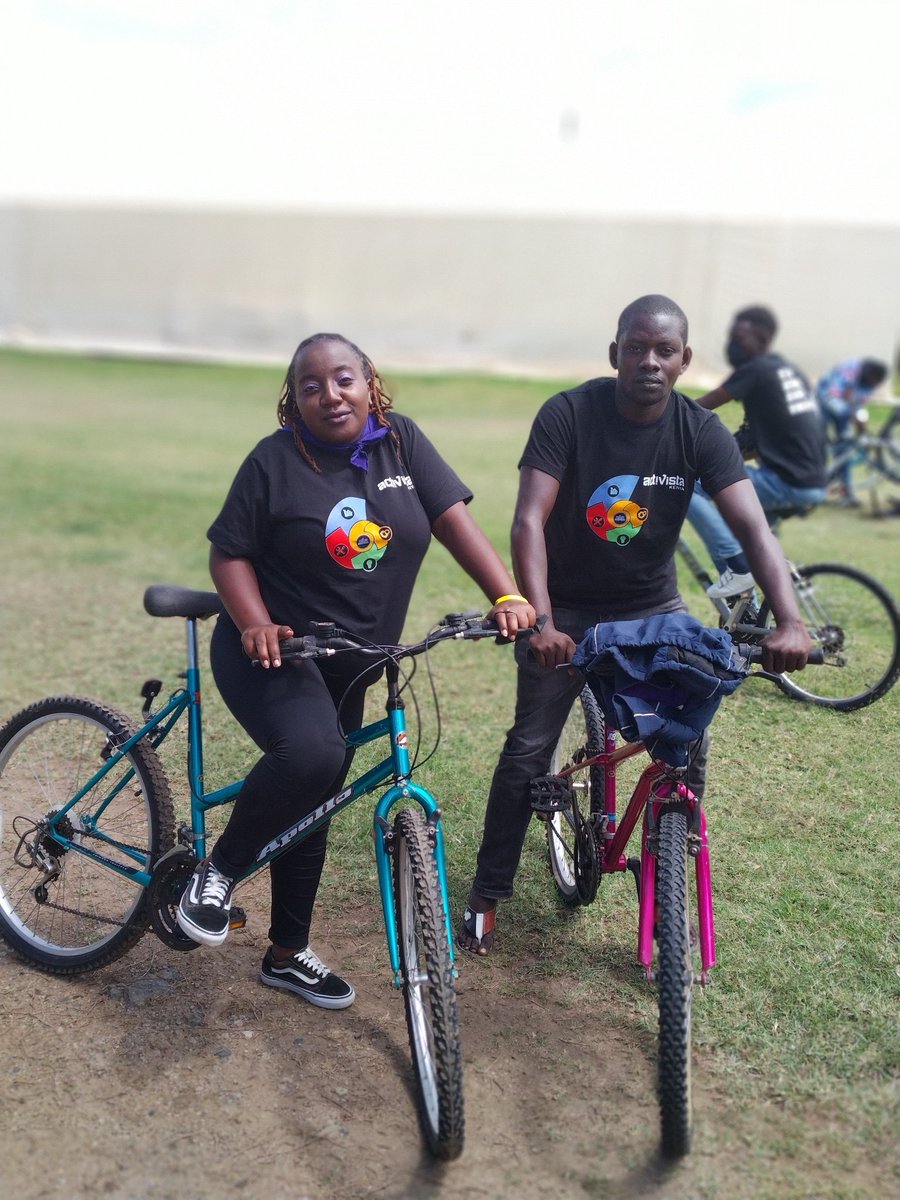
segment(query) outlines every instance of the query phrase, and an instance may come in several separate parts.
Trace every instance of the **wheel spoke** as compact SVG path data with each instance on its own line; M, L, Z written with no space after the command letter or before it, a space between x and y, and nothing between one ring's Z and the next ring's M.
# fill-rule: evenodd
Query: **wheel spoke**
M126 951L141 935L149 923L146 889L120 871L146 868L173 839L174 817L161 764L151 748L140 742L72 806L70 801L104 765L111 740L129 736L134 730L122 715L88 700L63 698L39 702L10 719L0 733L0 933L15 950L44 970L71 973L104 965Z
M799 569L800 582L795 587L798 603L814 644L823 650L824 666L810 665L802 672L783 675L779 681L783 691L795 698L844 711L851 711L865 706L884 696L893 686L900 672L900 614L892 597L877 581L860 571L838 564L819 564ZM774 621L765 603L760 610L760 623L769 627Z

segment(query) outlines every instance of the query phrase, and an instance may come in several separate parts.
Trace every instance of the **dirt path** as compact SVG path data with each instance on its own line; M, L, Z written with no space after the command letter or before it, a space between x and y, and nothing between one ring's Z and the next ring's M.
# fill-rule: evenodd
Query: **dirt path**
M358 1002L346 1012L327 1013L257 985L256 975L264 948L263 933L248 928L219 949L177 955L148 935L132 953L104 971L70 980L47 976L19 963L0 944L0 1069L3 1081L0 1194L20 1199L106 1197L142 1200L394 1198L512 1200L624 1197L696 1198L870 1196L885 1194L882 1184L866 1164L828 1165L821 1148L839 1128L814 1114L790 1114L773 1105L742 1112L698 1061L695 1075L696 1149L684 1163L666 1171L657 1160L652 1043L629 1013L587 1013L558 980L522 989L515 964L498 954L490 964L466 961L459 984L467 1114L467 1147L458 1162L435 1166L422 1151L411 1097L403 1002L388 985L374 913L343 913L340 932L317 946L325 959L342 966L357 988ZM785 1152L772 1158L773 1133Z

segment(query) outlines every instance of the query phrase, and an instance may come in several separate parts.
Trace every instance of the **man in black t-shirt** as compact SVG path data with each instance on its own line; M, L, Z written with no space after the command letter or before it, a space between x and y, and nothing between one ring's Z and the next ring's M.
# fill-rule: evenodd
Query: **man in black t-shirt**
M819 406L807 377L795 366L770 349L778 328L776 318L768 308L753 306L736 313L729 334L725 355L734 370L724 383L698 400L703 408L714 409L730 400L739 400L744 406L745 422L739 433L744 456L758 458L759 466L748 466L747 472L766 513L788 507L820 504L826 494L826 457L824 424ZM752 587L755 581L748 562L721 513L709 499L708 489L695 491L687 514L706 546L722 577L707 590L712 597L727 597Z
M496 901L509 897L530 819L530 779L548 772L551 755L584 679L565 668L584 633L598 622L686 611L678 592L673 555L695 482L701 481L726 515L769 599L778 626L763 643L766 669L778 672L803 668L810 646L783 557L746 474L735 441L717 418L672 388L691 360L686 315L671 299L656 295L639 298L623 311L609 356L618 377L592 380L550 398L538 412L520 462L520 485L512 529L512 553L517 583L537 612L550 615L541 631L515 647L518 670L516 713L493 777L474 883L457 938L461 948L484 955L491 951ZM696 793L702 794L704 754L699 754L687 779Z

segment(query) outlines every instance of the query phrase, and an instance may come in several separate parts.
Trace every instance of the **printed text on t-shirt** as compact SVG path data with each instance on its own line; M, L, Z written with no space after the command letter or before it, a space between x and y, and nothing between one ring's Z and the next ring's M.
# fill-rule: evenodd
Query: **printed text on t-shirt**
M396 475L387 477L378 483L377 487L379 491L391 488L404 487L410 490L414 490L414 486L411 477L407 475Z
M656 474L643 477L642 483L644 487L659 486L666 487L675 490L683 491L685 487L685 481L683 476L678 475Z

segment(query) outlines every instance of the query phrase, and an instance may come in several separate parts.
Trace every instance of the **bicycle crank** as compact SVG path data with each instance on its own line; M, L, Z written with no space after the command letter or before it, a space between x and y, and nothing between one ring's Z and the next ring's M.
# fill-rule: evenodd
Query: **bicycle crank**
M151 926L158 937L169 947L182 952L188 952L198 948L199 944L185 934L177 923L177 910L180 899L192 876L198 861L192 851L184 847L177 846L161 857L153 868L150 889L150 908ZM240 906L232 905L230 913L229 930L243 928L246 923L246 913Z

